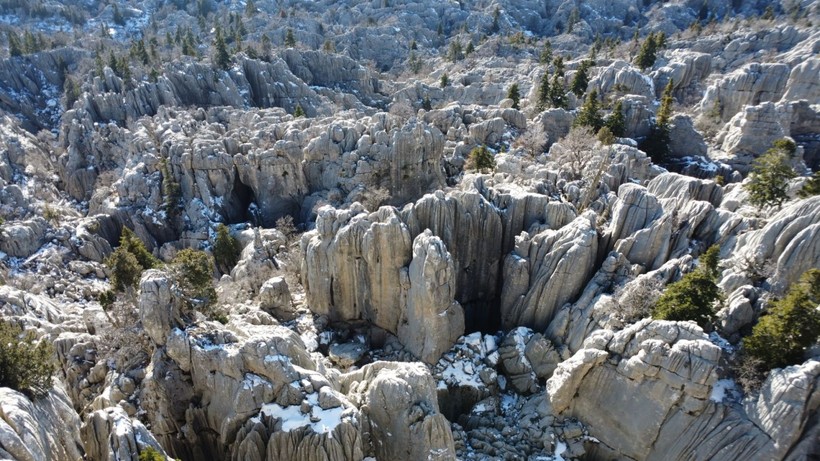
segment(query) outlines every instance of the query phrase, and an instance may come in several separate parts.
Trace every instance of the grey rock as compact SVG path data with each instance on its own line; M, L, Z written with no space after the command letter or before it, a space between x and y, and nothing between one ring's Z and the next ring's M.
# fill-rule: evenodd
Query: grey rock
M454 298L456 290L453 259L440 238L433 236L429 229L413 239L413 258L409 266L408 276L410 281L410 287L407 293L407 305L398 328L398 337L408 350L427 363L436 363L444 351L450 348L464 332L464 314L462 308Z

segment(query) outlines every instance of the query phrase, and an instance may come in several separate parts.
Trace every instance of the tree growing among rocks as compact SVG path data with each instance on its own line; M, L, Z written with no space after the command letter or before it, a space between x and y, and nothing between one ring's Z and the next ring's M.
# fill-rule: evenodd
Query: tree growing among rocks
M598 94L596 90L592 90L587 97L584 104L579 111L577 116L573 123L574 126L585 126L589 127L596 132L604 126L604 120L600 113L598 97Z
M753 328L752 333L743 339L741 348L742 360L741 368L748 374L743 379L753 387L761 381L766 372L774 368L780 368L795 364L802 363L805 350L816 343L820 337L820 312L817 308L820 303L820 269L812 269L805 273L797 283L791 286L785 297L774 302Z
M214 51L213 60L218 69L227 70L230 66L230 56L227 50L227 46L220 26L217 25L215 35L213 46L214 46Z
M208 313L210 308L216 301L216 294L213 283L214 263L212 258L205 251L190 249L184 249L179 251L171 263L172 273L182 293L190 306Z
M479 146L472 150L469 155L464 169L471 170L476 170L482 172L486 172L494 170L496 166L496 163L492 153L486 146Z
M570 89L577 97L581 98L586 91L589 83L589 70L594 63L590 60L584 60L581 64L576 72L570 85Z
M214 258L217 268L221 273L225 274L229 273L237 263L239 259L241 251L241 247L237 239L230 234L227 226L221 223L217 226L216 235L213 245L213 252Z
M718 266L719 246L713 245L702 255L697 269L684 275L680 280L669 285L658 300L652 312L652 317L656 319L680 321L691 320L696 322L704 329L709 328L713 320L715 311L714 304L721 299L721 292L716 283L719 271Z
M19 325L0 319L0 387L8 387L32 396L46 393L52 386L52 376L56 369L53 359L54 350L50 343L44 340L37 341L32 331L24 332Z
M545 68L539 83L537 100L536 105L536 110L541 111L545 110L551 102L550 95L550 89L549 74Z
M748 182L743 186L749 194L750 203L760 209L767 206L774 206L778 207L788 198L787 191L788 181L797 175L788 162L797 150L794 142L784 138L774 142L772 147L760 157L754 160Z
M512 109L519 109L520 95L519 87L517 83L513 83L510 87L508 91L507 97L513 101Z
M605 127L606 125L615 137L623 137L625 133L625 119L623 113L622 101L618 100L616 103L611 113L605 122Z
M670 138L670 121L674 100L672 93L674 85L674 81L670 79L665 88L661 99L661 103L654 122L646 139L640 144L640 148L649 155L654 163L659 164L667 161L670 152L669 148Z

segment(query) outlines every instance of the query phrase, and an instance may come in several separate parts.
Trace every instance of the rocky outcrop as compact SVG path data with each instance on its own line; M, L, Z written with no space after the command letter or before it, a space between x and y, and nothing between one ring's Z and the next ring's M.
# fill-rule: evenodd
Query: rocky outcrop
M816 58L806 60L793 67L791 71L786 85L786 89L780 101L795 101L799 100L816 101L820 98L820 84L816 78L820 70L820 58Z
M507 282L503 289L501 300L501 323L507 328L518 326L528 326L537 330L545 329L554 316L555 311L565 303L572 301L582 290L594 271L598 248L598 239L593 214L586 213L561 229L548 229L531 236L525 233L516 239L516 249L505 260L504 277Z
M643 75L640 71L624 61L617 60L602 70L600 74L591 80L588 87L588 91L592 89L597 90L599 95L607 95L613 93L620 94L639 95L651 100L655 98L655 93L653 81Z
M555 413L576 417L588 424L591 435L601 440L600 450L613 456L623 456L635 459L646 459L651 453L653 444L666 419L677 411L700 412L707 406L711 388L717 380L715 370L721 349L702 339L702 334L694 324L679 324L645 320L616 333L604 330L587 339L586 348L580 350L569 360L561 363L553 376L547 383L548 395ZM616 395L632 395L633 390L646 397L642 401L618 399ZM622 357L615 364L605 361L610 354L617 354Z
M714 158L728 162L734 168L744 173L750 171L752 161L769 149L774 141L789 135L792 116L792 106L767 102L756 106L746 106L732 118L718 135L716 140L720 143L722 155L718 155Z
M699 156L705 156L707 153L707 146L701 134L696 131L691 120L688 116L677 114L670 120L669 137L670 141L668 145L670 155L674 157Z
M451 347L464 332L464 312L455 299L455 277L453 260L440 238L433 236L429 229L425 231L414 239L413 248L413 258L409 266L408 274L410 285L406 296L407 304L398 327L398 337L408 350L424 361L431 364L437 362L442 353Z
M818 267L820 261L820 197L815 197L795 202L785 207L771 218L767 224L761 229L745 233L738 237L733 248L733 268L724 275L724 281L735 280L731 285L739 286L750 282L749 277L757 277L766 273L768 266L774 270L769 281L775 291L782 294L807 270Z
M26 221L10 223L4 226L0 232L0 251L12 256L25 258L30 256L38 250L45 242L45 235L48 225L44 219L38 217Z
M125 411L119 407L110 407L103 410L96 411L87 416L82 428L82 432L86 455L91 459L112 461L138 459L140 453L150 447L163 457L165 452L153 436L139 420L129 418Z
M678 49L665 51L662 57L663 61L662 65L656 68L651 74L656 94L650 96L660 97L669 81L673 82L674 91L677 97L682 99L692 94L696 94L699 84L710 74L712 63L712 56L708 54Z
M11 459L38 461L73 461L84 458L80 433L80 418L74 410L63 386L55 381L55 386L44 396L32 400L21 393L5 387L0 388L0 456Z
M420 364L404 364L384 362L377 362L340 377L341 391L360 407L370 429L376 459L388 459L400 461L411 461L420 459L441 460L456 460L450 424L440 412L436 398L435 383L426 368Z
M561 360L560 356L551 341L542 335L524 327L518 327L507 334L498 349L500 369L509 380L509 383L515 391L521 394L530 394L541 390L543 380L550 378Z
M784 94L790 71L788 65L769 63L765 64L751 63L733 72L709 87L706 91L700 103L701 111L708 112L717 106L722 121L728 121L742 110L747 105L755 106L765 102L778 101Z

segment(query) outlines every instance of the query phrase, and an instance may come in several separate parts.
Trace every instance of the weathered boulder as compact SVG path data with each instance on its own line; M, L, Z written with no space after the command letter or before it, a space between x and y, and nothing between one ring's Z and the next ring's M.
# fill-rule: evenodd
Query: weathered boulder
M789 135L792 116L792 107L788 105L766 102L756 106L745 106L735 115L731 119L717 136L716 141L721 144L721 153L716 158L726 162L739 171L745 173L750 170L752 161L769 149L774 141Z
M429 229L415 238L413 245L413 258L409 266L408 274L410 286L406 296L407 304L398 327L398 337L408 350L427 363L435 363L444 351L450 348L464 332L464 314L462 308L454 298L456 290L453 259L440 238L433 236Z
M794 101L798 100L817 101L820 99L820 84L817 77L820 72L820 58L816 58L806 60L798 64L792 68L786 85L786 89L782 97L781 101Z
M86 417L82 427L82 432L86 455L91 459L111 461L120 460L133 460L138 459L141 452L147 448L152 448L163 457L166 453L153 436L139 420L129 418L125 411L120 407L109 407L105 409L95 411Z
M286 404L270 403L263 405L257 414L247 420L237 433L236 440L231 448L230 460L248 460L271 461L287 459L323 459L329 461L353 461L363 459L364 452L361 416L358 411L345 397L327 385L309 394L301 401L291 405Z
M617 60L602 70L600 74L589 82L588 91L592 89L597 90L599 95L607 95L614 92L617 93L642 96L651 100L655 97L654 85L652 80L644 76L640 71L624 61Z
M636 459L645 459L651 452L659 432L669 415L679 411L701 413L707 405L711 387L718 380L715 370L720 354L720 348L703 339L703 334L695 324L644 320L613 334L599 336L602 341L587 341L592 348L581 349L569 360L561 363L547 383L547 394L555 413L578 418L586 423L591 435L601 440L600 454L608 453L612 456L624 456ZM622 399L622 395L643 395L644 399ZM621 357L613 362L605 360L612 354Z
M152 269L144 272L140 282L139 300L138 302L141 321L146 332L157 345L164 345L167 338L173 328L182 325L181 314L178 301L171 290L172 282L168 274L159 270Z
M691 118L684 115L678 114L670 119L669 139L670 141L668 145L670 155L674 157L697 156L705 156L707 153L707 147L702 135L695 130Z
M80 418L74 410L62 384L55 381L55 385L45 396L32 400L21 393L5 387L0 388L0 456L18 460L45 461L73 461L84 458L80 433Z
M411 461L420 459L441 460L455 460L455 449L449 422L440 412L436 397L436 385L425 366L418 363L377 362L365 366L360 370L340 376L341 391L359 407L370 428L373 452L377 459L404 460Z
M598 241L594 213L587 212L565 227L556 230L548 229L531 236L525 233L516 239L516 249L504 261L504 278L507 282L503 289L501 299L501 320L504 327L527 326L537 330L545 329L554 316L555 311L565 303L572 301L583 289L594 271L598 248Z
M709 112L715 107L720 108L720 116L722 121L728 121L748 105L755 106L765 102L776 101L780 100L785 90L790 71L788 65L777 63L751 63L727 75L708 88L699 104L702 111Z
M796 282L804 272L820 265L820 197L816 196L807 199L792 202L770 218L769 222L761 229L748 232L738 236L732 251L735 268L725 274L724 279L735 273L746 272L751 275L767 266L774 266L774 273L770 279L771 286L777 293L784 294L790 285Z
M694 93L700 82L708 76L711 70L712 56L709 54L680 49L666 50L662 56L664 62L651 73L652 80L654 81L656 94L651 96L660 96L669 81L673 81L674 91L679 97L685 97L690 94Z
M0 251L15 257L28 257L37 251L45 242L45 232L48 226L44 219L38 217L26 221L9 223L3 226L2 231L0 231Z
M541 387L539 381L549 379L561 360L560 356L551 342L540 334L524 327L518 327L507 334L498 349L500 370L508 377L510 384L517 393L524 394L536 393Z
M267 280L260 289L259 298L260 308L266 312L276 317L282 317L286 318L294 315L294 308L293 303L288 285L284 277L278 276Z

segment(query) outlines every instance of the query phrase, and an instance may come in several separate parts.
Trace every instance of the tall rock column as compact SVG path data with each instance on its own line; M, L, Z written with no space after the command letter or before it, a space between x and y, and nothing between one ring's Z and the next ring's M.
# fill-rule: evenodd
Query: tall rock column
M454 300L455 288L454 262L442 240L427 229L416 237L413 244L413 258L409 268L410 285L403 317L398 329L398 337L406 347L423 361L433 364L438 360L442 353L451 347L464 332L464 313L459 303Z

